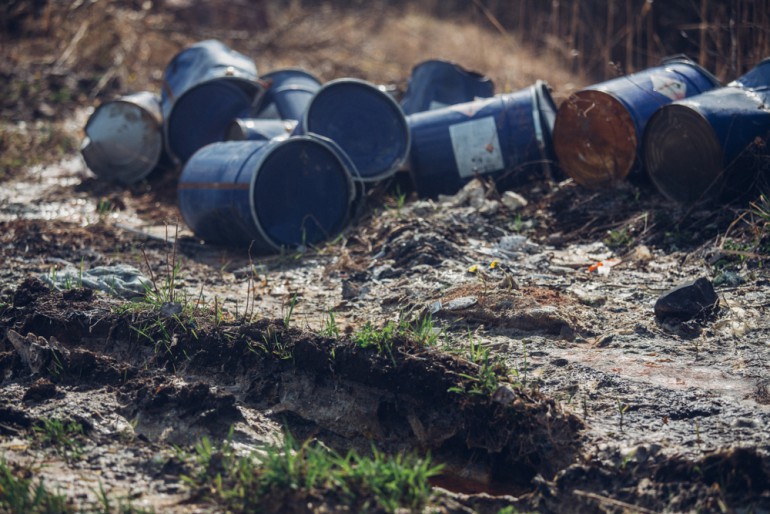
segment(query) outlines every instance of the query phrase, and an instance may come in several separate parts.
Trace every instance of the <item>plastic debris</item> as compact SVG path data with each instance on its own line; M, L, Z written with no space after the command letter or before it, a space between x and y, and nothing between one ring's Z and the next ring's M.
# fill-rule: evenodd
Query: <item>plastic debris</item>
M129 265L120 264L112 266L100 266L85 271L72 268L68 268L54 273L47 273L41 274L40 278L45 282L58 290L64 290L76 287L82 287L104 291L112 295L128 299L144 295L152 286L152 282L141 274L139 270Z
M521 195L515 192L511 191L505 191L502 195L501 201L503 205L507 208L512 211L516 211L522 209L528 205L528 201Z
M601 276L605 276L609 275L611 268L621 263L621 259L617 258L610 258L605 260L597 262L588 267L588 272L595 272Z

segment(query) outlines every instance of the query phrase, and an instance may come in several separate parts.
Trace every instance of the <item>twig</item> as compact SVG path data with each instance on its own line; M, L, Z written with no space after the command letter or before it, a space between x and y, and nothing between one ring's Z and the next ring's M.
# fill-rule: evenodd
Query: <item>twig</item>
M573 492L576 495L615 507L621 508L628 512L631 512L645 514L655 514L655 511L621 501L594 493L575 489Z

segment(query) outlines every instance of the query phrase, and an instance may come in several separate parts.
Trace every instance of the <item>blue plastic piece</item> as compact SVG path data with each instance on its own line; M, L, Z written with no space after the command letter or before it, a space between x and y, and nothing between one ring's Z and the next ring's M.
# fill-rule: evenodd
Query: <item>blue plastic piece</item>
M301 120L313 96L321 88L321 82L313 75L301 69L290 68L273 71L261 77L260 81L266 89L257 117L270 118L278 118L286 120Z

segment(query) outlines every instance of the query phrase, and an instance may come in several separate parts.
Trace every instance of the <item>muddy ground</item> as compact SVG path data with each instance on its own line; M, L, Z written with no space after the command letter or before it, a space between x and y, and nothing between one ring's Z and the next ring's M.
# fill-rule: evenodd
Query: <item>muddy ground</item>
M612 191L589 191L560 176L523 180L517 190L528 202L523 208L510 207L489 183L474 183L453 197L434 202L417 199L405 173L370 190L363 212L340 237L321 246L270 256L251 255L247 249L216 247L199 242L178 217L174 170L129 187L100 182L87 170L74 150L65 148L63 160L16 168L0 186L0 441L5 469L66 498L64 511L177 512L251 511L223 502L214 485L192 484L194 447L206 438L216 446L230 445L243 454L280 444L288 430L299 441L313 440L339 452L429 455L444 470L433 478L430 498L411 509L438 512L770 512L770 333L767 260L770 249L770 206L757 196L736 205L683 209L666 202L641 177ZM393 510L362 494L355 502L338 491L301 488L271 491L260 498L260 509L272 512L344 512ZM702 277L712 282L719 297L718 309L689 320L655 318L655 299L672 287ZM82 286L83 276L94 267L132 265L148 281L149 292L131 300ZM63 126L76 139L90 109L74 106L62 115ZM361 332L389 326L398 328L384 344L361 344Z

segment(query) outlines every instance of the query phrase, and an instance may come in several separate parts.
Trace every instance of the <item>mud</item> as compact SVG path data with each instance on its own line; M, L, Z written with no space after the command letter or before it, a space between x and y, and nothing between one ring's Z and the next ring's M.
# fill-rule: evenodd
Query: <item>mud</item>
M768 509L768 325L765 317L767 276L762 259L743 259L722 251L718 243L727 231L737 242L755 237L751 225L736 230L733 210L673 214L643 184L583 197L573 184L528 183L519 190L531 203L516 214L495 203L496 192L476 184L486 203L473 203L467 192L442 202L411 201L396 206L384 184L369 197L367 211L338 241L300 253L261 257L242 249L213 248L196 241L183 226L169 222L174 212L169 177L129 190L101 184L67 165L46 171L61 178L34 192L40 206L50 198L78 207L52 219L47 208L19 211L0 223L0 252L4 258L0 350L3 396L0 427L6 460L23 466L41 449L52 463L39 471L81 502L95 499L98 482L117 495L130 490L136 503L162 511L187 511L196 501L179 479L186 467L174 455L174 446L190 447L205 437L221 442L229 437L246 450L279 441L286 427L300 439L314 438L337 450L428 451L446 470L434 480L433 504L450 512L495 512L505 507L546 512L623 512ZM173 294L164 305L132 304L74 284L62 291L51 290L39 278L67 267L79 269L122 263L132 264ZM716 286L721 306L713 316L695 321L658 320L652 309L657 296L674 285L702 276L714 280L730 271L742 279ZM388 352L355 344L354 335L368 322L377 327L398 319L431 320L432 347L402 336ZM67 459L29 439L43 420L72 419L84 427L82 456ZM470 349L478 344L499 359L497 387L486 394L469 394L478 370ZM622 261L603 274L588 271L591 265L614 256ZM320 335L333 311L340 336ZM611 247L610 230L626 232L624 245ZM23 180L3 192L26 190ZM191 510L210 510L203 502Z

